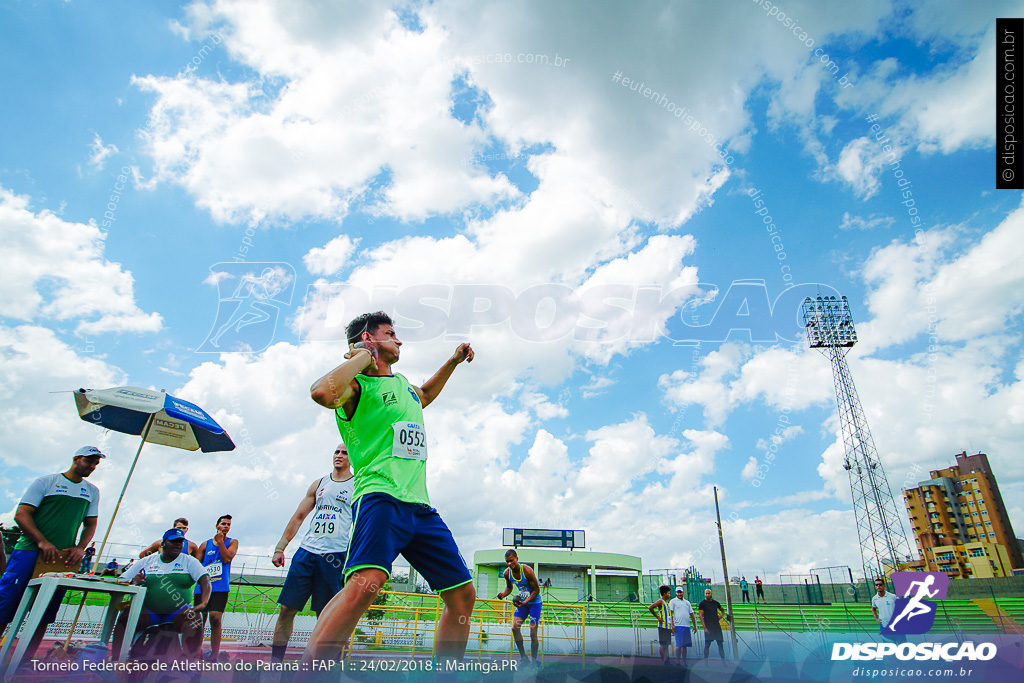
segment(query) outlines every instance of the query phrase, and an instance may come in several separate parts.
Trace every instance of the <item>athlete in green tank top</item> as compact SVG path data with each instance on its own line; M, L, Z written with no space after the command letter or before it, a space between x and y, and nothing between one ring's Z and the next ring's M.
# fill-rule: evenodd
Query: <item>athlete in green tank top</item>
M476 594L471 576L449 530L430 504L426 486L427 439L422 410L434 401L459 363L473 361L474 353L469 344L461 344L440 369L420 387L411 384L402 374L393 373L391 366L399 360L402 345L386 312L363 314L349 323L346 330L349 346L346 361L316 381L311 388L311 398L320 405L333 410L354 471L354 522L346 560L346 584L322 611L303 656L304 666L312 667L311 662L337 660L342 644L346 642L388 578L392 561L401 553L426 577L425 571L446 585L434 586L445 605L435 636L437 658L461 661L465 651ZM436 552L428 563L424 558Z

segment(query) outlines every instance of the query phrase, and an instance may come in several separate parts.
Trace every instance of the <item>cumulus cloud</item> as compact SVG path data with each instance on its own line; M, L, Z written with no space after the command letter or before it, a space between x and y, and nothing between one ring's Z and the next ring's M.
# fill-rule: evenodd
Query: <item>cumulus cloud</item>
M346 235L339 235L321 248L313 248L303 257L303 261L308 271L314 275L329 276L334 274L343 268L348 262L359 243L359 239L353 239Z
M133 274L104 257L106 235L92 222L87 224L66 222L48 210L33 212L29 197L0 188L0 257L6 265L0 276L0 287L6 294L0 303L0 315L24 321L77 321L76 331L80 334L100 334L110 332L155 332L162 328L162 317L157 313L145 313L135 303Z

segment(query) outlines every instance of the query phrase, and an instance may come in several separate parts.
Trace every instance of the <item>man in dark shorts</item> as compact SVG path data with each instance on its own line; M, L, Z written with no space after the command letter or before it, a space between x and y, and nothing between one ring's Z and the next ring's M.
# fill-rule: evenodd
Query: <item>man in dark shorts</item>
M453 355L422 387L416 387L400 374L392 374L391 366L399 360L401 345L389 316L382 312L363 314L349 323L346 331L350 346L346 361L315 382L310 390L313 401L333 411L344 442L348 445L355 477L354 498L354 522L346 561L344 590L333 598L321 614L303 656L304 664L334 659L390 575L393 562L400 553L440 596L445 606L437 626L435 654L440 659L461 659L465 653L475 595L472 577L447 526L429 502L426 487L427 442L422 410L435 400L457 366L474 358L470 344L461 344Z
M99 507L99 492L96 486L86 480L106 455L92 445L76 450L71 467L67 471L40 477L30 484L16 510L15 521L22 533L9 558L0 580L0 635L14 617L28 583L32 578L38 563L54 565L50 572L65 566L69 572L79 568L85 551L95 533ZM65 591L58 591L45 612L42 623L47 624L54 622ZM33 636L26 655L31 657L46 631L41 628Z
M712 640L717 642L720 658L724 660L723 634L719 619L725 616L725 611L720 603L713 599L711 589L705 589L705 599L699 604L698 609L702 625L705 631L704 660L708 659Z
M755 576L755 602L767 604L764 595L763 583L758 576Z
M203 624L199 612L204 609L210 597L210 580L201 563L195 558L183 552L186 542L182 530L175 528L164 533L161 542L161 552L149 555L125 570L121 578L129 583L146 586L142 610L136 628L136 634L150 626L171 623L186 643L202 642ZM114 652L119 652L127 629L128 610L124 610L119 618L114 633ZM198 586L201 594L193 607L193 586Z
M309 525L294 556L278 600L280 610L274 633L271 660L279 662L283 660L293 628L294 618L309 600L318 617L326 605L344 586L343 573L352 520L352 500L354 479L346 446L341 442L333 453L333 472L313 481L292 517L275 549L273 564L279 567L285 564L284 550L297 532L306 516L313 512Z
M211 581L211 596L205 609L200 610L204 627L208 615L211 628L211 659L219 662L223 613L226 608L230 590L230 578L231 562L238 550L238 541L227 536L232 524L232 515L223 515L217 519L216 527L217 531L214 537L201 544L197 551L196 556L203 565ZM196 585L195 593L197 608L200 601L200 586Z
M659 652L664 666L670 665L669 655L674 627L674 622L671 609L669 605L671 598L670 594L671 588L667 585L659 586L660 599L649 606L649 611L657 618L658 622Z

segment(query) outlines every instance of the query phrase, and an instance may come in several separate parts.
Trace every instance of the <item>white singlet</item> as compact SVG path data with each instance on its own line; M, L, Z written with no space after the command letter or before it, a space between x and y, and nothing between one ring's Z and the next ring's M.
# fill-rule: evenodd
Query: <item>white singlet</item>
M310 553L321 554L347 551L352 522L352 502L354 482L354 476L342 481L334 481L331 474L321 477L316 494L316 504L306 532L299 546Z

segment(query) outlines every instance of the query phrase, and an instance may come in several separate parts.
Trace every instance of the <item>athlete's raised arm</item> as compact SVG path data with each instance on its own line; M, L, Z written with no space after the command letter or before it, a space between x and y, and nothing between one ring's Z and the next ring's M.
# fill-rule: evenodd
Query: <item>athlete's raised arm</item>
M459 345L452 357L447 360L435 374L420 387L416 389L424 408L430 404L438 396L457 365L463 362L472 362L475 354L469 343L464 343Z
M343 405L353 397L357 389L354 379L357 374L367 368L376 365L377 355L373 346L363 342L356 344L350 344L350 349L346 356L347 360L313 383L311 387L311 398L320 405L333 410Z

